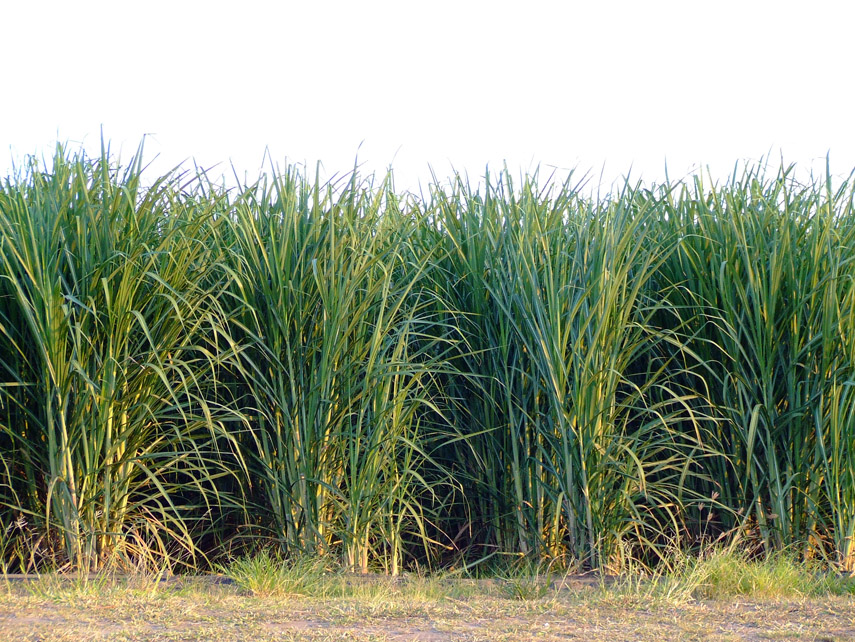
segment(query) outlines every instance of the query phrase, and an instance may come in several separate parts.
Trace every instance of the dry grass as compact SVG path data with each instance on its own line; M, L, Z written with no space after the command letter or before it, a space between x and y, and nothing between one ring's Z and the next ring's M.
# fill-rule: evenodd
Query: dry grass
M453 580L414 578L396 581L386 578L356 579L352 576L337 575L327 581L339 589L335 598L287 594L259 598L235 584L216 583L209 578L179 579L157 582L147 578L104 579L97 582L51 578L32 583L8 582L0 595L0 640L58 641L216 640L220 642L249 641L418 640L436 642L448 640L675 640L851 640L855 639L855 601L850 596L825 594L817 597L764 599L748 596L713 599L669 599L661 582L648 582L647 589L631 591L625 582L606 587L565 580L533 599L517 599L508 592L507 580Z

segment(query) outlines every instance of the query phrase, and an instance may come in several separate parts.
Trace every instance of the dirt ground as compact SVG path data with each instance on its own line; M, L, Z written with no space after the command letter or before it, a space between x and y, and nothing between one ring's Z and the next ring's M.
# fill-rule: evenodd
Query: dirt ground
M767 601L749 600L706 601L664 598L577 583L529 596L515 587L493 582L437 586L370 585L336 597L256 597L243 594L234 586L209 582L126 585L106 585L94 583L0 582L0 640L37 642L82 641L306 641L419 641L423 642L515 640L584 640L588 642L627 640L799 640L830 641L855 640L855 600L852 596Z

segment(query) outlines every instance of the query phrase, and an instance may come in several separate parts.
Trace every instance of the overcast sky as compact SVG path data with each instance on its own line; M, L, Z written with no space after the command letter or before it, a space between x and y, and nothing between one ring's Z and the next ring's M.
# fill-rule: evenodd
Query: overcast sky
M672 177L707 164L715 176L727 176L736 161L756 161L766 155L821 172L829 152L834 174L848 174L855 166L853 3L841 1L689 0L490 1L456 0L226 2L175 0L136 2L5 2L0 41L0 175L8 174L12 159L52 149L57 140L97 151L101 130L126 159L146 134L146 156L156 173L191 158L224 174L232 163L242 175L257 176L267 147L274 162L323 163L327 175L352 168L356 157L367 171L393 166L399 187L412 188L430 179L429 165L443 179L455 168L477 180L487 163L498 169L505 161L513 170L592 170L608 182L628 172L649 181L663 179L666 159Z

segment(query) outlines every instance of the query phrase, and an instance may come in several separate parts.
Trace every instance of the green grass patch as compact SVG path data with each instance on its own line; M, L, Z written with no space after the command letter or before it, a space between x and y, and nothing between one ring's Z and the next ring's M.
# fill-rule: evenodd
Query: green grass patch
M266 550L243 556L218 567L219 571L232 580L240 590L259 597L290 595L303 595L324 596L330 584L330 574L321 560L306 557L287 562L280 556Z

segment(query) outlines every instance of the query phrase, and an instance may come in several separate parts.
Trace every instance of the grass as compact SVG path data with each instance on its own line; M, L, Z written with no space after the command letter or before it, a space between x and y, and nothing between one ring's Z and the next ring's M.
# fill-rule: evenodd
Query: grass
M852 639L855 605L849 592L852 582L818 584L814 574L781 558L750 562L737 554L720 551L658 576L597 584L572 575L556 578L545 592L520 596L508 591L507 577L482 580L416 576L393 582L392 578L360 577L343 571L320 573L316 561L307 562L308 574L299 573L300 564L281 564L267 553L254 560L238 559L223 569L241 583L233 584L212 583L203 577L154 580L147 576L106 576L89 583L61 577L43 578L31 584L11 583L5 594L0 593L0 639L44 640L282 640L395 640L427 638L433 640L558 640L580 635L592 640L623 639L657 640L662 638L728 640L759 636L763 639ZM247 586L277 585L268 581L272 574L283 580L278 591L255 592ZM526 575L518 566L516 580L550 580L536 573ZM295 590L292 582L307 576L313 580ZM692 597L673 587L694 585Z
M764 559L751 559L743 552L717 548L699 556L690 556L678 551L656 569L632 572L619 576L587 576L574 574L571 569L559 569L551 565L516 563L480 580L482 584L496 589L496 595L523 601L538 601L558 595L572 585L596 588L604 599L624 598L633 601L654 601L665 604L678 604L701 600L729 600L742 597L764 600L810 598L855 595L855 581L825 566L801 563L786 553L773 554ZM394 594L433 600L465 595L460 591L468 584L477 586L479 580L444 575L408 576L396 579L385 576L360 576L331 569L316 557L287 561L264 551L234 560L218 569L220 573L234 581L236 587L245 594L261 597L296 595L322 599L331 598L381 596Z
M262 597L288 595L302 595L315 594L319 590L323 591L326 584L324 578L325 570L320 561L307 558L288 564L278 556L264 549L264 551L238 558L227 564L219 567L219 571L234 581L238 588L252 595Z
M830 596L851 597L855 592L855 584L849 577L817 564L806 564L785 553L775 553L764 559L750 559L746 553L717 547L700 556L690 556L677 551L666 564L650 572L619 577L614 583L601 589L604 599L623 600L646 605L654 603L663 605L688 604L698 601L732 601L740 599L777 601L811 599Z
M318 565L397 576L488 565L485 560L520 559L536 568L566 567L633 576L634 568L660 574L674 566L674 549L697 562L685 578L714 577L709 542L742 542L752 555L809 566L822 559L844 573L855 572L855 193L851 180L833 188L830 178L800 185L789 168L749 167L726 182L707 186L702 176L663 185L628 184L601 198L584 195L578 182L487 173L477 186L457 176L418 195L396 193L393 178L351 175L326 184L309 181L291 166L229 191L212 184L203 173L143 178L142 149L124 166L112 159L107 144L98 158L69 154L60 146L51 164L29 163L0 184L0 563L3 571L164 569L192 573L244 564L245 591L299 593L298 576L319 577L315 568L281 569L278 560L318 559ZM524 602L541 598L541 585L510 568L504 586ZM750 587L785 583L784 562L777 577L743 579Z
M690 573L699 575L702 579L697 591L699 597L722 599L743 596L764 599L814 597L825 595L852 595L855 584L840 575L823 570L818 566L801 563L784 553L773 554L763 562L752 562L743 555L735 553L714 552L709 556L695 562Z

